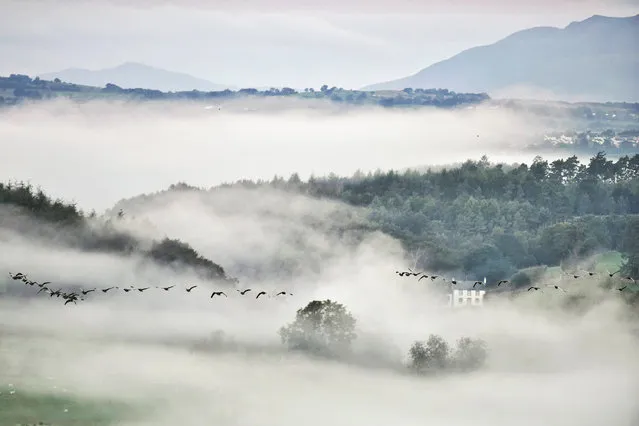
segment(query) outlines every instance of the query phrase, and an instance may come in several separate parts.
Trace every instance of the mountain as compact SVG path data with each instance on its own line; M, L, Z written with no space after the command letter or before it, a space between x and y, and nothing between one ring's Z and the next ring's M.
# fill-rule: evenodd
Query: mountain
M563 29L551 27L538 27L517 32L491 45L476 47L464 51L446 60L434 64L411 76L366 87L362 90L400 90L404 88L444 88L461 92L488 92L492 97L553 98L576 101L582 100L599 101L639 101L639 15L619 18L596 15L582 21L572 23Z
M104 87L108 82L124 88L133 88L154 89L164 91L188 91L192 90L209 91L218 91L233 87L226 85L218 84L183 73L169 71L133 62L127 62L116 67L99 70L91 70L76 68L72 68L57 72L42 74L38 76L42 79L51 80L58 78L63 81L82 85Z

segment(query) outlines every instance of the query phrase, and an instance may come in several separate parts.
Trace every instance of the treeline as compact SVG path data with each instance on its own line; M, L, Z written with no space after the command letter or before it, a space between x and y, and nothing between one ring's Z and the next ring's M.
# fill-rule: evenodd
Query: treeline
M86 215L74 205L50 198L40 189L35 189L31 185L22 183L0 183L0 206L10 209L0 216L0 226L9 227L25 235L32 234L40 238L47 238L86 251L97 251L125 255L138 254L150 261L177 269L184 268L191 268L200 276L205 279L235 282L233 278L229 277L221 266L203 257L188 244L179 240L167 238L149 243L141 241L130 234L119 230L114 225L113 220L122 220L123 214L118 215L115 219L102 220L93 213ZM24 223L22 219L35 220L48 226L35 228L29 223Z
M369 221L377 228L400 239L408 250L417 254L417 267L433 271L461 271L470 280L487 278L492 281L511 276L519 269L539 265L553 266L592 254L601 249L623 251L630 261L625 269L639 279L639 270L632 259L639 256L631 237L639 222L639 155L622 157L615 161L607 159L605 153L601 152L582 165L575 156L550 162L538 157L530 164L513 165L491 164L485 156L479 161L467 161L457 168L423 172L409 171L402 173L394 171L363 174L359 172L349 178L333 175L323 178L311 178L304 183L296 173L287 180L277 176L270 181L244 181L233 184L249 187L271 186L314 196L341 200L350 204L369 208Z
M256 97L289 97L293 96L310 99L324 99L339 103L356 104L371 104L386 107L409 106L431 106L445 108L451 108L456 106L477 104L490 99L486 93L458 93L444 89L409 89L399 92L371 92L346 89L324 85L318 90L307 88L302 91L298 91L289 87L260 90L252 88L246 88L235 91L227 90L206 92L197 90L173 92L165 92L158 90L138 88L125 89L109 82L104 88L85 86L62 82L58 79L51 81L42 80L37 77L33 79L27 75L13 74L8 77L0 77L0 105L14 105L26 100L50 99L59 96L98 98L102 96L120 96L128 99L147 100L182 100L211 101L249 96Z

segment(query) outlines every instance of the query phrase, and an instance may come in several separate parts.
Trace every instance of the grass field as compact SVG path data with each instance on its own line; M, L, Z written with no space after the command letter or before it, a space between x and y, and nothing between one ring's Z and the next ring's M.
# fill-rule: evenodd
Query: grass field
M6 385L2 386L0 397L0 426L6 426L36 424L67 426L104 426L118 424L118 421L131 416L131 409L123 404L108 401L83 400L65 396L50 394L41 394L25 391L18 388L14 389Z

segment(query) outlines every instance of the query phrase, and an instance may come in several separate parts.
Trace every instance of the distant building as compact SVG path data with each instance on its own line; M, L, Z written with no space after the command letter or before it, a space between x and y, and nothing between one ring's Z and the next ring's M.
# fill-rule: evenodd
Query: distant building
M455 289L452 294L448 294L448 306L451 307L474 306L483 306L483 301L486 290L461 290Z

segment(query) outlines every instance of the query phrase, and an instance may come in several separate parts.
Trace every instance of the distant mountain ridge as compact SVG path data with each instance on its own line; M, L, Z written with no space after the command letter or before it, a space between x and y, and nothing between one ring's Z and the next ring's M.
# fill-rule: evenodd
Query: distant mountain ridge
M216 91L235 88L233 86L215 83L183 73L170 71L134 62L127 62L115 67L98 70L92 70L77 68L71 68L57 72L39 74L40 79L51 80L58 78L63 81L82 85L104 87L108 82L124 88L133 88L154 89L164 91L188 91L192 90L209 91Z
M363 90L400 90L406 88L443 88L463 92L487 92L493 97L516 97L561 98L565 100L620 101L637 102L639 97L639 15L619 18L595 15L585 20L571 23L563 29L552 27L538 27L519 31L493 44L471 48L443 61L434 64L411 76L364 87Z

